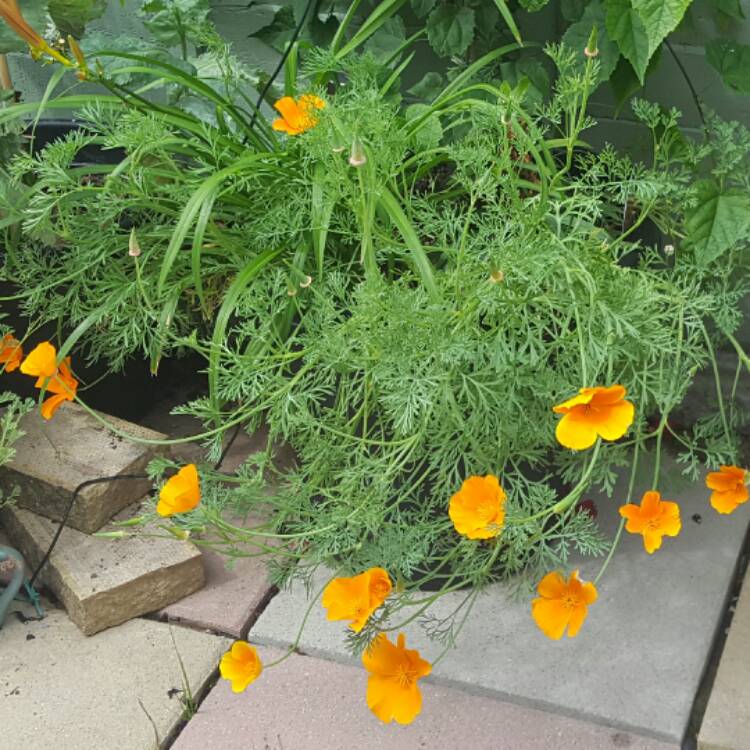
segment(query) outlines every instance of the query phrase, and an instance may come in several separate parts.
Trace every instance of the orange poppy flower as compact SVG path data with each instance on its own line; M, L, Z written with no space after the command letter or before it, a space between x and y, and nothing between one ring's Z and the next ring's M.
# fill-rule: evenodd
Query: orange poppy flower
M196 464L188 464L181 469L165 483L161 490L156 510L158 514L165 517L180 513L184 513L194 509L198 504L201 498L199 477Z
M272 124L274 130L285 132L290 135L298 135L310 129L316 125L318 120L314 113L314 109L321 109L326 106L325 101L313 94L307 94L300 97L298 102L291 96L285 96L274 104L275 109L281 114L281 118L275 119Z
M706 486L713 491L710 498L710 504L718 512L724 514L732 513L739 505L745 503L750 496L750 492L746 483L747 477L747 470L734 466L721 466L719 471L707 473Z
M231 682L231 688L233 692L238 693L243 692L262 672L262 663L254 646L240 640L234 643L229 651L223 654L219 666L221 677Z
M581 581L578 577L578 571L574 570L567 582L557 571L547 574L538 585L539 598L532 600L532 616L539 628L551 639L558 640L563 636L566 628L568 637L575 637L587 616L588 606L596 601L598 596L596 588L593 583Z
M6 334L0 341L0 364L4 364L4 371L11 372L17 369L20 365L23 358L23 352L20 342L11 334Z
M380 633L362 656L362 663L369 673L367 692L367 704L376 717L385 723L389 723L393 720L400 724L410 724L420 712L422 705L422 696L416 681L431 673L431 664L421 658L418 651L405 649L405 634L399 634L396 646L392 644L385 634Z
M620 515L627 520L625 528L629 532L642 534L646 551L650 554L661 547L663 536L677 536L681 530L680 509L677 503L669 501L662 501L659 492L651 490L646 492L643 496L640 506L631 503L623 506L619 509Z
M30 352L20 366L20 371L25 374L38 377L34 387L41 388L45 387L47 391L53 394L42 403L41 411L43 418L49 420L64 401L74 401L77 390L78 382L72 375L70 368L71 358L66 358L57 366L57 354L54 346L48 342L42 342Z
M505 515L504 505L506 498L506 494L500 485L498 477L491 475L483 476L471 476L463 482L460 490L451 497L449 508L449 515L457 532L471 539L486 539L498 536L504 523Z
M356 632L360 632L373 612L382 605L392 589L392 584L387 572L383 569L375 567L353 577L344 577L336 578L327 585L322 596L322 604L327 610L327 620L351 620L349 627Z
M553 407L553 411L563 415L556 428L556 438L563 446L576 450L586 449L593 445L598 436L607 441L617 440L625 434L634 420L634 405L625 399L626 389L619 384L608 387L581 388L577 396Z

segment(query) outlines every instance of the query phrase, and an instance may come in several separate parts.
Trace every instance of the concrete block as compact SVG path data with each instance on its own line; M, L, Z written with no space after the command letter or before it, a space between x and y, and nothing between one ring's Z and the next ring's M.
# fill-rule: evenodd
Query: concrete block
M77 404L65 402L52 419L46 422L36 410L23 418L21 426L25 433L15 444L16 456L0 469L0 488L7 491L16 486L20 489L17 505L55 520L61 519L72 493L81 482L106 476L142 473L155 453L155 447L132 442L112 433ZM150 480L144 479L115 481L87 487L78 495L68 520L68 525L86 533L96 532L121 510L145 495L151 488ZM149 439L162 439L164 435L107 415L107 420L126 433Z
M10 615L0 636L0 723L3 747L12 750L54 748L58 750L99 750L104 747L122 750L152 750L155 746L154 730L144 709L154 722L162 743L180 722L182 710L180 699L183 682L169 626L145 619L136 619L88 638L83 636L62 610L52 609L43 620L22 622ZM199 694L216 669L221 655L231 643L228 639L187 629L173 628L172 632L193 693Z
M661 550L652 555L645 554L641 537L626 533L605 576L598 584L599 600L590 608L588 618L577 638L551 642L538 630L530 616L530 601L515 599L504 585L492 585L478 598L458 640L458 646L439 663L429 679L524 705L547 709L677 743L686 732L693 702L712 644L750 518L750 507L743 507L730 516L720 516L709 507L707 490L699 483L691 485L680 479L679 469L668 463L661 484L664 497L680 502L684 527L678 538L666 539ZM275 596L251 630L250 637L254 642L285 647L294 641L308 603L303 586ZM327 622L322 606L314 606L298 647L305 653L349 662L343 623ZM605 531L613 532L619 520L617 509L624 502L626 477L622 478L612 499L598 498L599 520ZM441 650L415 623L406 627L407 641L432 661ZM448 615L465 595L459 591L442 597L430 610L437 617ZM594 579L602 560L570 560L586 580ZM644 464L640 492L652 474ZM323 574L310 588L318 592L326 580Z
M698 738L698 750L748 750L750 744L750 570L745 577L711 691Z
M86 535L74 529L65 528L41 576L41 582L48 586L63 603L70 617L87 636L167 605L197 590L205 582L200 552L190 542L146 536L152 530L147 526L134 531L136 535L121 539L105 539ZM58 525L44 517L23 509L11 507L0 509L0 519L13 542L22 552L30 566L35 567L47 549Z
M176 740L172 750L185 750L266 748L270 750L330 750L344 748L363 750L449 750L466 747L476 750L546 750L575 748L579 750L678 750L678 746L505 702L422 681L423 711L410 726L384 725L371 714L365 700L367 677L364 669L294 654L278 666L264 671L258 681L241 694L234 694L227 683L220 681L210 692L197 713ZM261 658L268 663L282 654L271 649L260 649Z
M205 628L239 638L245 636L249 626L272 591L264 559L259 557L239 558L232 567L227 566L227 557L207 549L203 549L202 554L205 573L205 586L198 591L160 610L157 614L162 619L186 624L194 627Z

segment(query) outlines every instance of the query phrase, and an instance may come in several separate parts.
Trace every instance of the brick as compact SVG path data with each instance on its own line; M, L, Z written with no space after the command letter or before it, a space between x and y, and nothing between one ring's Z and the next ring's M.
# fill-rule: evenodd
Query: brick
M204 574L201 554L191 542L146 536L154 529L146 526L130 529L135 535L120 539L110 539L88 536L74 529L65 528L40 578L63 603L70 617L87 636L167 605L195 591L204 584ZM22 552L30 566L35 567L48 547L57 528L57 523L25 509L9 507L0 510L0 519L13 542Z
M465 746L475 750L550 750L554 748L584 750L678 750L680 746L482 696L472 695L450 687L420 682L423 699L423 711L410 726L384 725L373 716L365 704L367 673L360 667L348 666L306 656L293 655L279 665L268 669L243 694L234 694L225 680L217 683L173 745L173 750L204 750L209 747L227 750L247 750L253 748L272 750L328 750L343 748L362 750L454 750ZM282 652L260 648L260 656L267 663L281 656Z
M61 609L51 609L43 620L22 622L10 615L0 635L0 744L8 750L54 748L58 750L97 750L104 747L122 750L154 750L154 730L144 709L155 723L160 741L164 742L181 721L182 708L180 699L183 680L168 625L144 619L136 619L88 638L83 636ZM221 655L231 643L228 639L187 629L172 628L172 634L185 667L192 692L198 696L215 672ZM27 607L24 614L33 615L33 610Z
M17 505L55 520L61 519L72 493L81 482L107 476L142 473L156 451L156 447L132 442L111 432L76 403L64 403L51 420L45 421L36 410L24 417L20 427L27 433L15 443L16 456L0 469L0 489L8 493L15 487L20 488ZM121 510L145 495L151 488L150 480L122 480L87 487L78 495L67 523L72 527L86 533L96 532ZM104 414L107 420L124 432L146 439L164 439L162 434Z
M205 548L202 552L206 582L202 589L160 610L157 615L163 619L231 635L237 638L244 637L249 626L272 590L263 558L240 558L228 568L228 558Z

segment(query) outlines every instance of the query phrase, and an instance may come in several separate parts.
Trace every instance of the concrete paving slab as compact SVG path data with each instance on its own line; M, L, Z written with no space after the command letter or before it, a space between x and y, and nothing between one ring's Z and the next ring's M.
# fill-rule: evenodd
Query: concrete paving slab
M744 750L750 747L750 570L745 577L711 691L708 703L698 737L698 750Z
M60 521L75 487L87 480L122 474L141 474L156 452L155 447L132 442L112 433L75 403L64 403L51 421L44 420L36 410L22 418L21 427L25 433L14 445L15 457L0 469L0 488L9 492L14 486L20 489L16 505ZM88 534L97 531L121 510L145 495L151 488L150 480L144 479L115 481L87 487L79 493L67 522L69 526ZM107 420L126 433L149 439L164 439L164 434L106 415Z
M554 642L547 639L531 620L529 602L514 600L503 585L492 586L477 600L459 638L458 648L450 652L437 666L429 680L629 730L677 743L685 733L694 699L720 618L750 517L750 509L744 507L731 516L720 516L710 508L706 488L679 480L679 471L669 464L662 482L663 497L680 501L684 527L679 537L665 540L663 548L653 555L645 554L640 536L626 534L604 578L599 583L599 600L590 608L588 619L577 638ZM254 642L285 647L294 641L308 602L303 587L276 595L250 632ZM314 606L299 645L304 653L346 661L351 659L344 646L344 626L326 621L323 607ZM619 521L617 510L625 495L624 481L618 485L613 500L598 499L599 518L605 530L612 530ZM441 650L416 626L407 627L408 642L432 660ZM460 592L443 597L431 610L436 616L447 616L463 596ZM589 560L580 565L582 578L593 579L602 561ZM326 576L321 575L312 590L318 591ZM644 466L642 476L651 476Z
M254 748L272 750L336 750L347 748L362 750L450 750L467 746L477 750L605 750L623 748L630 750L678 750L679 746L485 697L472 695L450 687L422 683L423 711L410 726L383 725L368 710L365 699L367 676L363 669L296 654L278 666L264 671L259 679L242 694L233 694L227 682L221 681L213 688L195 715L176 740L172 750L204 750L209 747L227 750L248 750ZM261 649L261 657L268 663L282 654L270 649Z
M183 682L168 625L138 618L89 638L84 637L62 610L50 610L44 620L21 622L11 614L0 634L0 709L1 745L9 749L99 750L104 747L122 750L153 750L154 731L138 700L156 724L160 740L164 740L179 722L182 709L176 689L181 689ZM221 655L231 644L229 639L182 628L171 628L194 694L199 693L216 669Z
M157 614L159 618L231 635L237 638L244 637L250 624L263 604L271 594L272 587L268 579L266 565L263 558L239 558L232 567L227 567L227 557L203 548L202 553L205 575L205 586L198 591L160 610Z
M200 588L205 581L200 551L191 542L147 536L153 529L145 526L132 528L133 535L122 539L110 539L88 536L74 529L65 528L40 578L63 603L71 618L85 634L90 635L178 600ZM29 565L35 568L46 551L57 528L56 522L21 508L8 507L0 509L0 519L13 542L20 549Z

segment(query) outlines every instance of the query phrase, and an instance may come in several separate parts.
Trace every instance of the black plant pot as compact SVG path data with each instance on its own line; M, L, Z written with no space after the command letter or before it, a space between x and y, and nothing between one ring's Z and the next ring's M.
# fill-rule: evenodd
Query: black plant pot
M149 372L149 363L139 358L127 362L123 372L104 377L108 369L102 365L87 366L73 354L73 366L82 383L96 383L91 388L81 389L81 395L93 408L130 421L138 422L161 401L172 398L177 391L195 398L206 391L205 376L198 373L206 364L199 356L162 360L157 377ZM26 133L31 153L42 151L47 145L80 128L80 124L68 119L42 120L33 131L30 126ZM126 156L122 149L104 149L90 144L79 151L73 164L76 168L118 163ZM7 388L25 397L37 398L38 394L32 379L16 371L4 374L0 388ZM13 330L21 333L26 330L28 322L15 302L2 302L2 311L6 316L4 320ZM33 345L44 340L53 340L57 333L55 324L51 323L36 331L29 344ZM11 283L0 281L0 296L11 296L17 291ZM185 389L186 380L191 384ZM54 252L54 248L48 248L48 252Z

